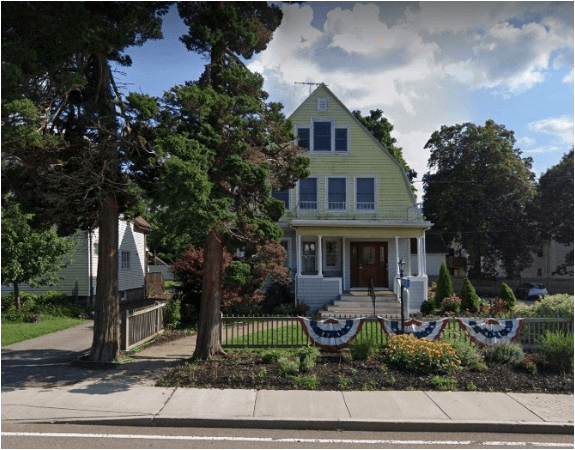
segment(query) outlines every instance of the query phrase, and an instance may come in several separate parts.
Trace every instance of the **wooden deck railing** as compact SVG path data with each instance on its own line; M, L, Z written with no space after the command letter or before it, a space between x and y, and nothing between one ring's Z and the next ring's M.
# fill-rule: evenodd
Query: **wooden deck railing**
M121 349L125 351L133 348L155 337L163 332L163 309L165 302L157 301L152 304L145 306L132 309L125 309L121 314Z
M254 348L273 347L293 347L310 345L310 342L299 323L297 317L278 317L266 316L256 317L234 316L222 316L221 329L221 341L223 346L229 348L250 347ZM524 350L534 350L537 339L548 331L561 331L569 333L574 332L573 318L566 319L560 318L523 318L523 326L516 341L521 344ZM376 317L366 317L362 330L357 336L357 340L370 339L381 345L387 344L387 337ZM443 339L454 339L470 341L466 333L461 330L455 318L450 318L448 323L443 333ZM336 317L341 320L349 318L345 316Z

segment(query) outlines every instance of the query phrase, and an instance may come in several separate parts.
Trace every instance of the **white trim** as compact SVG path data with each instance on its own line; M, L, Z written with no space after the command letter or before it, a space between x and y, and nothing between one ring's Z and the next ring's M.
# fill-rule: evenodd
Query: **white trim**
M292 263L292 239L288 237L282 237L281 242L283 243L284 241L287 242L287 247L286 252L287 250L286 260L285 262L287 267L291 269Z
M316 102L316 107L317 111L321 112L325 112L329 110L329 101L328 97L317 97Z
M355 174L354 177L354 212L362 214L372 214L377 213L379 208L378 197L378 177L373 174ZM357 207L358 202L357 197L358 193L357 186L357 178L370 178L374 180L374 210L366 210L364 209L358 210Z
M324 187L325 207L325 212L334 213L347 213L349 210L349 190L348 175L325 175ZM336 178L345 180L345 194L346 198L345 203L345 209L329 209L329 179L333 179L337 179Z
M299 219L290 220L290 227L347 227L360 228L364 227L381 228L390 228L388 227L399 228L430 229L432 225L432 222L422 221L417 221L389 220L385 221L381 220L377 221L363 220L331 220L319 219L315 220Z

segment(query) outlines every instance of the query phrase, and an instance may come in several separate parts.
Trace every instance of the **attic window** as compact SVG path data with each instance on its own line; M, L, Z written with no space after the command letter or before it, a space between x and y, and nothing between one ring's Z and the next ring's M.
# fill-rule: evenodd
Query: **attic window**
M326 98L317 98L317 110L320 111L327 111L328 109L328 99Z

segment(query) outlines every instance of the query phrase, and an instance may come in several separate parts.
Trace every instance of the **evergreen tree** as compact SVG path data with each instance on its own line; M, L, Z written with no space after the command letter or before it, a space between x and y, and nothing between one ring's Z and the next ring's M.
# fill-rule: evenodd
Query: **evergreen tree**
M448 269L444 262L442 262L440 267L440 271L436 289L435 302L435 306L439 307L444 298L453 296L455 292L453 286L452 279Z
M468 278L465 278L462 286L458 294L461 299L461 310L467 310L472 313L478 312L480 307L480 299L477 294L473 286Z
M507 310L512 310L516 306L517 302L516 298L512 289L506 283L502 283L498 296L500 298L504 300L506 305Z
M297 179L308 175L309 162L293 142L292 127L281 112L281 104L266 103L268 95L262 90L263 78L247 70L242 61L265 49L282 17L279 7L260 2L181 2L177 9L190 31L181 39L189 50L206 56L210 59L200 80L173 88L163 99L162 125L158 131L157 148L166 155L163 180L158 190L158 197L169 200L166 208L188 227L194 227L206 235L204 250L205 265L203 275L198 338L194 358L206 359L224 353L219 339L220 312L224 246L244 248L248 257L257 253L258 247L267 241L280 239L282 231L275 223L284 212L283 203L270 197L271 188L282 189L294 187Z
M119 214L127 211L136 204L134 179L145 174L149 155L123 113L124 105L116 87L110 64L129 65L132 61L122 52L129 46L142 44L148 39L161 37L161 15L167 11L167 4L158 2L3 2L2 8L2 154L3 160L2 189L11 191L26 210L42 212L34 216L36 220L59 223L69 234L79 228L90 230L99 227L100 237L94 331L94 339L90 355L93 360L109 361L119 357L119 309L117 259Z

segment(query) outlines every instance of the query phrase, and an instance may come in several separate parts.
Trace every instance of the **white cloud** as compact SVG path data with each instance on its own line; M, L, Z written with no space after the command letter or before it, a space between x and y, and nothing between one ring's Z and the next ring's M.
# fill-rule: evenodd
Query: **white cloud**
M569 74L565 76L562 80L563 83L571 83L571 85L574 81L574 70L572 69Z
M533 131L539 132L554 136L558 138L563 142L568 143L574 143L574 122L573 118L563 116L556 118L548 118L537 121L531 122L528 124L528 128Z
M517 142L522 145L531 146L535 145L537 141L534 139L527 137L523 137L519 139L518 138Z

